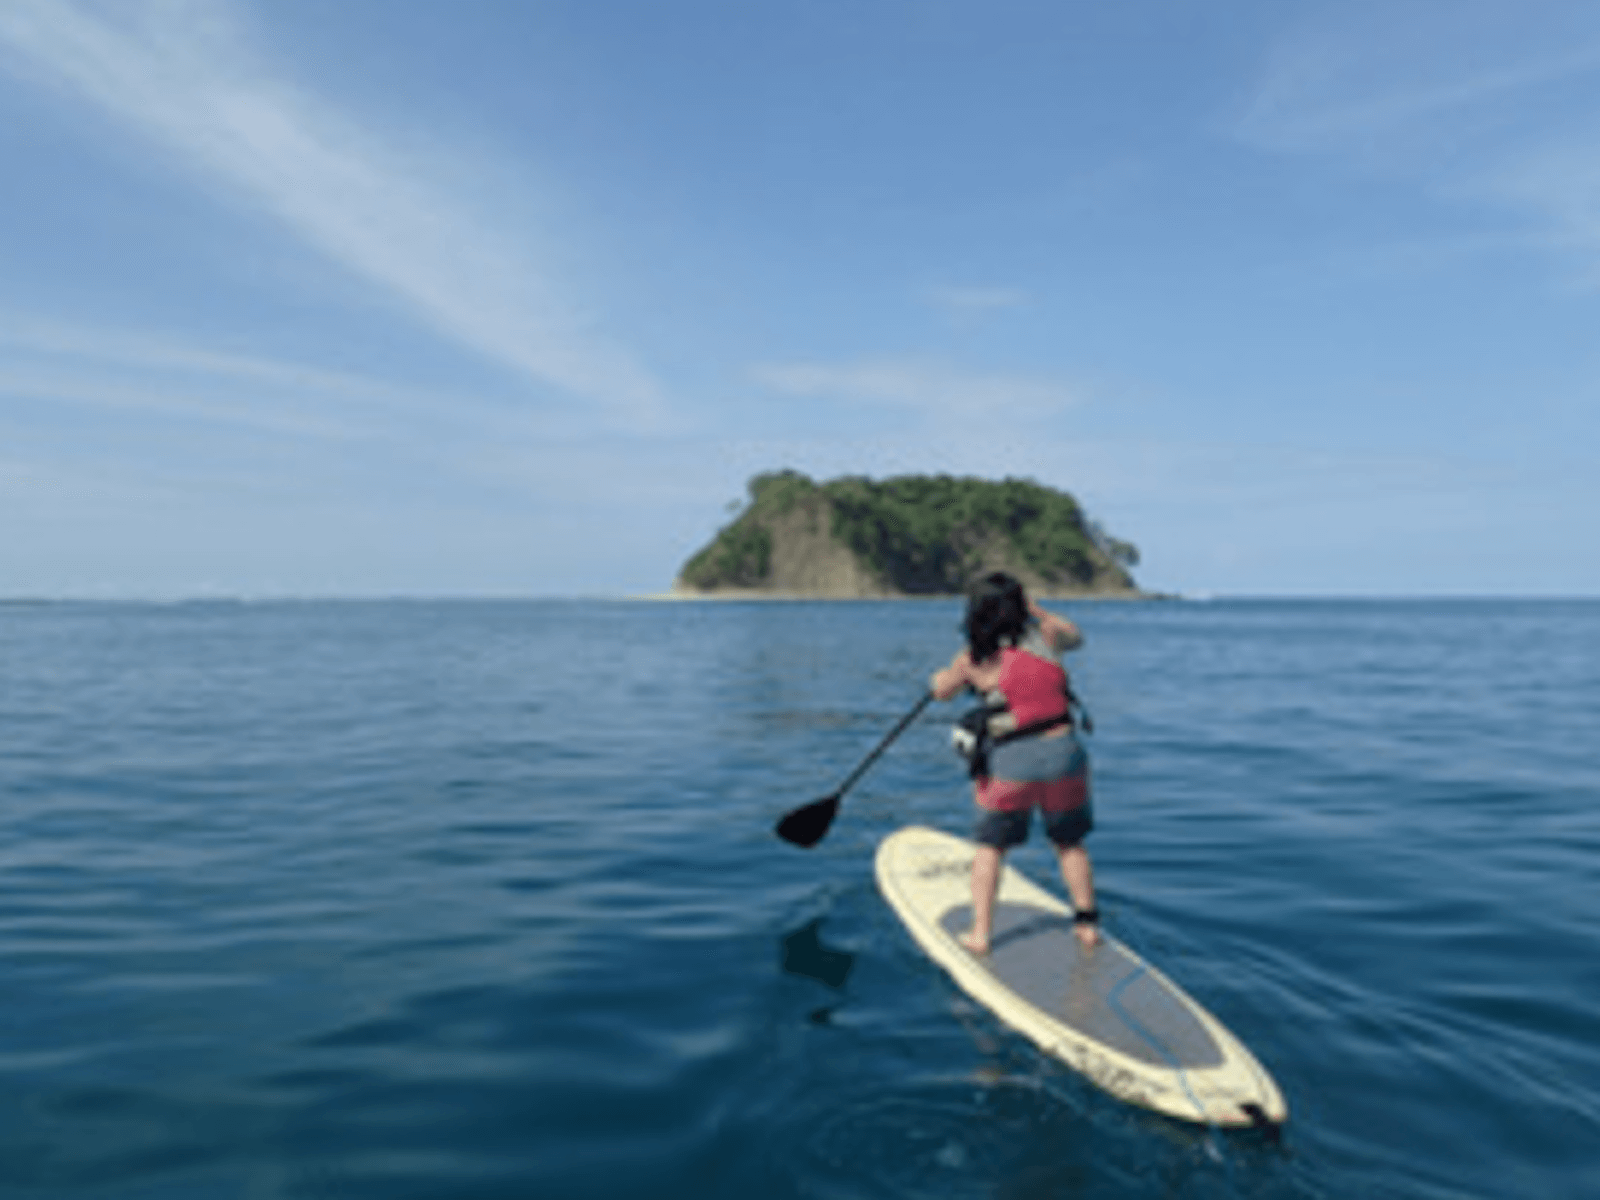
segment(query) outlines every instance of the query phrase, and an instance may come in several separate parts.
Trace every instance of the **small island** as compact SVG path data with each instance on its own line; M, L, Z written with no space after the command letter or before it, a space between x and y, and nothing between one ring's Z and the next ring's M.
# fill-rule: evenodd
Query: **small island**
M1128 569L1138 563L1138 549L1088 521L1073 496L1026 479L989 480L941 475L905 475L880 481L852 475L820 483L792 469L759 474L748 483L748 500L730 523L682 567L672 591L678 596L703 597L883 598L961 594L971 582L994 570L1008 571L1039 598L1142 597Z

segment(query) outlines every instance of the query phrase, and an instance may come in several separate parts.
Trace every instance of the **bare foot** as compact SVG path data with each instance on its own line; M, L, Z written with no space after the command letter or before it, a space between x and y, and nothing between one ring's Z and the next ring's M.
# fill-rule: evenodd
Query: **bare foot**
M1081 945L1084 949L1092 950L1100 944L1101 936L1097 926L1090 924L1075 924L1074 932Z
M989 945L987 939L979 939L973 931L959 935L958 939L963 946L975 955L983 956L989 954Z

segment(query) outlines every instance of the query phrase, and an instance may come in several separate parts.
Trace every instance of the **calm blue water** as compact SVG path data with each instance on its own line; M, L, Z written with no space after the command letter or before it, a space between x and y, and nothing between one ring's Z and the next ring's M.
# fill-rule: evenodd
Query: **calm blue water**
M338 1197L1590 1197L1600 1185L1600 602L1240 602L1065 606L1089 637L1074 674L1096 718L1097 866L1108 927L1192 992L1250 1045L1283 1087L1293 1113L1282 1144L1181 1126L1108 1098L973 1007L914 946L874 891L870 859L878 838L909 821L965 831L969 810L941 711L930 710L852 791L828 840L804 853L770 835L781 812L834 789L956 646L957 604L342 603L0 605L0 1195L19 1198ZM1035 841L1015 861L1050 880L1047 852Z

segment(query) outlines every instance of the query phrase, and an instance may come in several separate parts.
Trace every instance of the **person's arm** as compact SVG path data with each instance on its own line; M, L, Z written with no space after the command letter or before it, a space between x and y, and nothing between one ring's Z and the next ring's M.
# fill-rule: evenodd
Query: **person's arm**
M1059 653L1076 649L1083 644L1083 636L1076 624L1044 609L1030 599L1029 604L1030 613L1039 624L1042 632Z
M950 699L960 692L970 681L970 654L964 649L956 654L949 665L934 673L930 681L930 689L935 699L942 701Z

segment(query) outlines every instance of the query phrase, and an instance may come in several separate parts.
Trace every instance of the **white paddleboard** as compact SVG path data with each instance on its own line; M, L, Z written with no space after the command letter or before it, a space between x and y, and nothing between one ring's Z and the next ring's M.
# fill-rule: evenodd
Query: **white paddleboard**
M1007 864L1002 870L989 955L976 956L957 941L971 922L970 866L976 846L970 842L927 827L906 827L883 840L875 857L878 887L919 944L969 994L1013 1028L1111 1094L1129 1102L1183 1120L1223 1126L1278 1126L1288 1115L1278 1087L1250 1052L1197 1002L1118 941L1105 935L1094 950L1083 949L1072 931L1072 908Z

